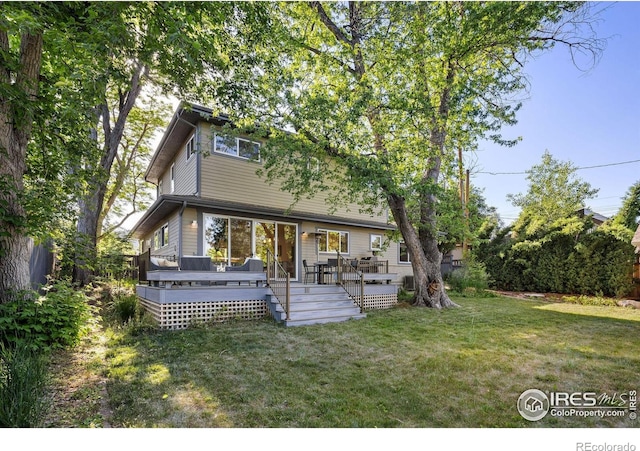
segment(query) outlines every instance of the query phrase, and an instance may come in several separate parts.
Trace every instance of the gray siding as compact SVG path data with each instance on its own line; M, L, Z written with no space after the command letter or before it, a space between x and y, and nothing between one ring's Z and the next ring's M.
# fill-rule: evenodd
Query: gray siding
M192 195L196 194L197 190L197 154L193 154L187 161L186 145L192 137L189 137L183 144L180 150L165 170L160 178L162 180L163 188L161 194ZM174 165L174 192L171 191L171 165Z
M196 209L186 208L183 214L183 231L182 254L184 256L189 256L198 255L197 249L198 234L200 231L201 224L198 224L198 217ZM193 221L196 221L197 227L192 226Z
M144 237L144 241L149 241L151 249L151 255L157 256L178 257L179 222L179 216L177 211L163 221L158 223L150 234ZM169 243L159 249L153 249L153 237L155 232L162 227L166 222L168 225ZM148 247L145 242L143 249Z
M373 255L370 249L370 234L385 234L379 230L368 228L340 226L315 222L303 222L299 230L300 233L307 232L307 234L314 233L318 229L324 229L349 232L349 253L344 256L350 259L369 257ZM399 263L399 246L397 242L391 241L385 250L377 252L378 256L378 260L387 260L389 263L389 272L399 274L395 283L402 283L404 275L413 275L411 264ZM319 261L325 261L333 255L330 253L319 253L317 249L316 238L310 235L301 237L301 257L300 265L302 265L302 259L306 259L309 264Z

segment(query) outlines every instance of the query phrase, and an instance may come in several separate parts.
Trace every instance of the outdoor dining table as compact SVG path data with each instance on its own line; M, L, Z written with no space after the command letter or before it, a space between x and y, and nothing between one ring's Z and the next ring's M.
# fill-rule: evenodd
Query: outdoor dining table
M329 265L328 261L318 261L320 262L313 263L312 266L316 267L317 275L317 283L320 284L325 284L324 279L325 272L325 268L329 266Z

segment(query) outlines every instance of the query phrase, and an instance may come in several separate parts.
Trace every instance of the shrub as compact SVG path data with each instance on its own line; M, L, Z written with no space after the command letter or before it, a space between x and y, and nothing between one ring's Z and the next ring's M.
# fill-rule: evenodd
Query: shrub
M157 330L157 324L153 318L140 304L137 296L132 286L122 285L119 283L105 283L99 287L99 295L104 308L106 319L113 325L117 327L125 326L130 334L134 334Z
M607 296L623 297L632 290L632 265L634 248L623 234L617 233L615 229L604 225L597 229L593 229L593 224L588 217L580 222L564 222L572 227L559 225L535 237L507 237L508 231L500 234L490 241L481 243L474 251L479 259L484 263L493 281L493 287L506 290L569 293L595 295L601 293Z
M489 284L489 278L483 264L470 257L464 263L462 268L455 270L447 276L447 281L451 289L456 292L463 294L468 294L474 296L481 296L485 294Z
M26 341L22 341L13 346L7 346L0 342L0 427L36 427L40 426L46 409L48 405L45 393L48 363L44 354L35 350Z
M0 305L0 342L7 344L15 345L26 343L35 350L48 350L54 348L61 348L76 345L89 328L92 312L84 293L76 289L67 281L58 281L45 287L46 295L34 300L36 296L31 292L25 292L18 300Z
M611 298L606 298L602 296L589 296L582 295L578 296L563 296L562 298L565 302L582 305L599 306L617 306L616 301Z
M116 293L114 301L114 309L120 321L126 323L139 316L139 310L137 296L133 293L129 293L121 291Z

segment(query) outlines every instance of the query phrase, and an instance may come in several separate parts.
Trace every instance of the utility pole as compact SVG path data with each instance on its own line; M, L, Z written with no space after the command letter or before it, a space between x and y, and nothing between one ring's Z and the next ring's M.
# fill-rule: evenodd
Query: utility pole
M469 220L469 211L468 207L469 195L469 170L466 170L466 178L465 180L463 165L462 154L462 150L460 147L458 151L459 185L459 189L461 205L466 227L468 230ZM467 247L466 232L462 242L463 257L465 256L467 251Z
M465 231L469 231L469 208L470 186L470 171L468 168L466 171L466 176L465 183L466 181L465 194L464 206L465 226ZM463 256L466 256L468 248L467 241L465 236L463 240Z

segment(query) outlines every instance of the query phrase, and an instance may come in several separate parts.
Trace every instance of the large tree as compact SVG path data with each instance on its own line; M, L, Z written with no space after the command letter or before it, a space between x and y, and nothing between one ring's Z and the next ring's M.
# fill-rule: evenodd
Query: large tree
M112 168L115 161L121 169L122 161L117 161L128 119L145 85L159 87L166 93L176 93L182 96L197 96L201 99L212 98L219 94L228 93L230 98L236 89L246 91L246 86L236 87L243 69L250 66L251 55L244 50L245 39L251 39L257 34L249 24L264 24L268 19L262 12L265 8L262 4L210 2L187 3L183 2L94 2L87 5L76 39L82 39L85 44L80 50L83 57L76 60L87 69L83 72L89 77L81 81L93 85L93 123L88 124L96 143L94 152L88 153L77 163L76 170L84 176L78 199L77 233L75 251L74 280L82 284L89 282L104 214L104 207L113 205L113 192L107 196ZM117 180L111 188L122 186ZM94 53L88 56L87 47Z
M640 221L640 181L638 181L630 187L625 195L622 199L622 206L613 219L614 223L622 225L632 231L636 230Z
M269 22L265 4L224 2L52 2L8 3L1 4L0 35L0 67L1 125L0 180L2 187L0 198L0 281L0 302L9 299L8 293L28 287L29 219L56 215L55 211L72 194L78 203L74 211L77 224L75 279L83 284L90 279L92 261L112 166L116 158L128 118L145 84L160 86L164 92L208 102L219 97L231 103L241 97L233 93L251 91L242 72L253 67L249 41L259 38L263 26ZM31 142L34 154L30 155L27 150L33 130L39 132ZM29 192L24 192L25 173L29 174ZM117 93L116 102L109 102L112 91ZM45 94L36 98L39 86ZM25 211L34 206L37 214ZM54 192L53 187L66 188ZM37 226L44 229L46 221Z
M548 49L558 42L565 42L577 50L592 50L594 42L576 35L576 25L583 16L583 5L562 3L459 2L310 2L283 5L278 18L283 25L272 48L279 63L275 72L268 66L259 73L263 97L254 100L253 117L270 130L271 144L265 151L267 176L285 180L283 187L299 198L321 191L334 191L334 202L356 201L371 211L387 206L410 252L416 287L414 304L439 308L454 305L444 290L440 269L441 253L438 248L438 213L442 175L453 168L458 147L471 151L482 136L507 145L514 143L497 134L501 125L514 123L518 102L512 99L527 86L522 66L532 51ZM320 161L322 170L318 172L310 161Z
M33 126L34 111L37 107L37 97L43 50L43 34L47 24L37 8L27 7L21 12L3 3L0 7L1 16L0 23L0 303L13 299L17 292L29 287L29 274L30 240L26 232L26 214L23 203L24 183L24 175L26 171L26 153Z
M575 166L569 161L563 162L556 159L546 150L539 164L534 166L526 172L529 185L527 192L508 196L513 205L521 208L521 212L514 226L514 230L518 233L530 236L541 233L553 226L555 222L575 216L579 209L586 207L586 201L594 197L599 192L577 176Z
M142 95L136 107L130 112L123 136L113 163L105 197L98 221L97 239L100 243L104 236L115 232L122 227L131 216L146 209L152 201L152 195L149 184L144 180L144 174L152 153L152 142L157 136L157 131L165 128L171 115L170 104L157 93Z

